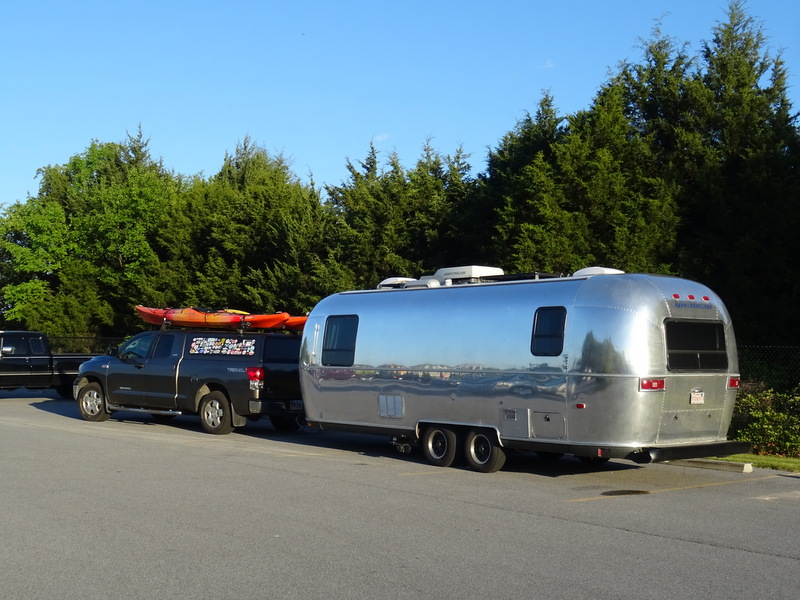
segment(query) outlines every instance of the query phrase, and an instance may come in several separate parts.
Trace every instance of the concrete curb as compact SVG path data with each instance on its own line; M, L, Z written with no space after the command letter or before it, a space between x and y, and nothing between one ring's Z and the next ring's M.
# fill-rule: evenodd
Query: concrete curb
M736 472L747 473L753 472L753 468L752 463L746 463L726 461L711 459L686 459L682 460L669 461L669 464L699 468L711 469Z

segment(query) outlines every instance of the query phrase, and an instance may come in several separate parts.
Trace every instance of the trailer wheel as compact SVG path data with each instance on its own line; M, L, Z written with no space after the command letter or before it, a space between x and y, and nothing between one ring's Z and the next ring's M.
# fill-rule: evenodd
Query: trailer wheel
M80 412L83 419L88 421L97 422L106 421L110 415L107 408L102 388L99 383L90 383L82 388L79 393L78 402Z
M199 413L203 429L208 433L217 434L227 434L233 431L232 414L230 404L224 393L217 391L213 391L202 397L199 407Z
M506 456L504 450L484 432L480 430L471 430L467 435L465 441L465 455L468 465L474 470L485 473L492 473L502 468L506 460Z
M457 450L457 437L454 431L448 428L432 426L425 429L422 436L422 447L424 456L432 465L444 467L450 466L454 461Z

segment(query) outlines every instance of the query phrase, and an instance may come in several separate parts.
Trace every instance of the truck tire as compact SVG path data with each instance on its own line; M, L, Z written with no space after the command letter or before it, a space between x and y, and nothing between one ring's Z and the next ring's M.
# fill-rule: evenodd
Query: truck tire
M505 464L506 458L504 450L486 433L481 430L470 430L465 439L465 457L469 466L475 470L484 473L491 473L497 471Z
M87 421L98 422L106 421L110 415L105 400L102 388L99 383L90 383L83 387L79 392L78 401L79 408L82 418Z
M424 430L421 440L423 453L425 457L432 465L437 466L446 467L451 466L455 458L457 450L457 437L454 431L446 427L430 426Z
M206 432L214 434L227 434L233 431L234 427L232 421L232 413L230 404L225 394L219 391L212 391L201 398L199 406L199 414L202 426Z

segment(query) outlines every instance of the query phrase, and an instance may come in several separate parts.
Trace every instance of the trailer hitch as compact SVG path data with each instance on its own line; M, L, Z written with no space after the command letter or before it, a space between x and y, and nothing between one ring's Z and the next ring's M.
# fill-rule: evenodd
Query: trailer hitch
M405 454L410 454L414 445L416 445L416 441L404 435L394 436L393 437L390 444L394 445L398 452Z

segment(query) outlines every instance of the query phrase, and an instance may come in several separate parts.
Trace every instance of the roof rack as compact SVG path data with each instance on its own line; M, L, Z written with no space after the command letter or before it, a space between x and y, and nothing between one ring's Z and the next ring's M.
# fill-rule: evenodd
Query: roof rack
M549 279L562 278L570 275L535 272L512 274L507 274L501 268L474 265L469 266L451 267L439 269L432 275L426 275L416 279L405 277L390 277L380 282L376 288L381 289L401 289L430 288L444 286L454 286L472 284ZM621 274L625 271L604 267L588 267L577 271L571 276L578 277L585 277L597 275Z

